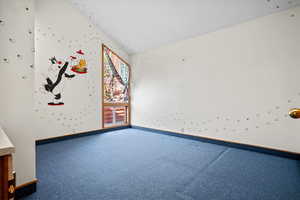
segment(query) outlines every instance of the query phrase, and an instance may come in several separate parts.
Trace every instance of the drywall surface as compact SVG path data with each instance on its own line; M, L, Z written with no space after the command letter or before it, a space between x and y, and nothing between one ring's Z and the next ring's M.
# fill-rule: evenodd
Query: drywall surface
M98 129L101 129L101 44L105 44L128 61L128 54L124 51L114 42L89 22L89 19L81 15L80 11L72 7L69 2L56 0L51 1L41 0L37 1L29 0L0 0L0 90L1 94L0 107L0 125L16 147L14 163L17 174L17 185L34 180L36 176L35 169L35 140ZM55 101L53 94L57 94L58 90L62 97L57 101L63 101L64 105L49 106L48 103ZM72 71L72 67L80 63L87 69L86 73L77 73ZM48 84L47 77L59 86L55 90L47 91L44 86ZM58 82L58 66L62 67L66 62L70 63ZM63 64L52 64L51 58L54 58ZM70 56L76 57L76 61L72 60Z
M40 139L93 130L102 128L101 100L102 96L101 69L101 57L102 43L106 45L126 60L128 60L128 54L99 30L85 17L67 1L53 0L54 1L42 0L36 1L35 40L36 53L35 60L36 67L35 76L35 113L38 130L35 135L35 139ZM60 81L53 91L47 91L44 86L48 84L48 77L54 84L58 79L59 72L66 62L68 62L68 66ZM77 73L72 70L72 66L77 65L80 59L86 60L86 73ZM54 57L60 64L53 64L50 59ZM47 105L54 102L59 103L61 102L65 105ZM54 96L60 94L61 98L56 101ZM78 54L79 50L84 54ZM73 61L72 57L77 57Z
M0 87L0 122L1 126L10 139L13 144L16 148L16 152L14 155L14 164L17 175L17 185L31 181L35 178L35 147L33 135L34 128L33 109L34 101L33 97L34 75L34 55L33 51L34 45L34 0L0 0Z
M300 66L300 7L291 9L218 31L139 54L132 55L133 78L132 101L132 124L134 125L167 130L254 145L296 152L300 153L300 121L292 119L287 115L290 108L300 107L300 86L299 82Z

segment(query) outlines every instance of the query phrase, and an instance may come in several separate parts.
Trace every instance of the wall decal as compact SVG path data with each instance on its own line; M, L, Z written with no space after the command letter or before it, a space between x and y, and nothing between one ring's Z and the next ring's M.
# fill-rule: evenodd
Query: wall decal
M76 52L76 56L70 56L64 61L57 60L55 56L49 59L51 63L51 64L48 70L49 72L48 78L47 76L46 80L47 84L44 84L44 88L45 90L53 95L53 101L49 102L48 105L51 106L64 105L64 102L62 100L62 93L65 85L65 81L73 78L77 75L72 72L74 72L79 74L86 73L87 73L87 63L83 56L84 56L84 54L82 50L80 50Z
M81 74L87 73L87 65L86 60L84 56L84 52L81 50L80 50L76 52L78 56L77 57L77 58L73 56L71 56L72 62L76 61L74 62L76 63L70 66L72 66L71 70L76 73ZM76 60L79 60L77 63Z

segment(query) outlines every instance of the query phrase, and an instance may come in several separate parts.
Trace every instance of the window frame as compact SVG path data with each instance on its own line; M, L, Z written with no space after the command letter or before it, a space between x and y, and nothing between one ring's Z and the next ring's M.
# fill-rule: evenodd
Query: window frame
M102 71L101 75L102 83L102 128L104 129L108 128L121 127L129 126L131 123L131 83L130 85L131 79L131 68L130 64L113 51L107 46L104 44L102 44L102 58L101 56L102 62ZM128 103L118 103L120 102L114 103L105 103L104 98L104 55L104 49L106 48L113 54L128 66L129 73L128 84ZM122 106L127 107L126 123L121 125L116 125L105 127L104 118L104 108L107 106L113 106L111 107L117 106L115 107Z

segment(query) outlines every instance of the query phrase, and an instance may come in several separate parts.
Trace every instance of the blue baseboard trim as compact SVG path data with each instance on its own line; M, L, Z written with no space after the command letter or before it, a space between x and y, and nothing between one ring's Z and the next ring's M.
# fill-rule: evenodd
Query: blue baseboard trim
M121 127L117 127L102 129L91 131L86 132L78 133L67 135L50 138L44 139L36 140L36 145L41 145L56 142L67 140L80 137L88 136L97 134L101 134L106 132L118 130L124 129L131 128L131 126L123 126Z
M300 160L300 154L298 153L285 151L257 146L232 142L215 139L198 136L189 135L181 133L173 132L169 131L150 128L132 125L131 128L148 131L155 133L173 136L183 138L209 143L226 146L229 147L241 149L258 152L287 158L298 160Z

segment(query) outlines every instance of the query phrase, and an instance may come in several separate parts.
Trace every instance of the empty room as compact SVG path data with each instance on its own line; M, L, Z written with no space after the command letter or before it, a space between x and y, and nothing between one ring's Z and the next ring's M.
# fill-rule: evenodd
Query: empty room
M98 0L0 0L0 200L253 200L300 200L300 0Z

